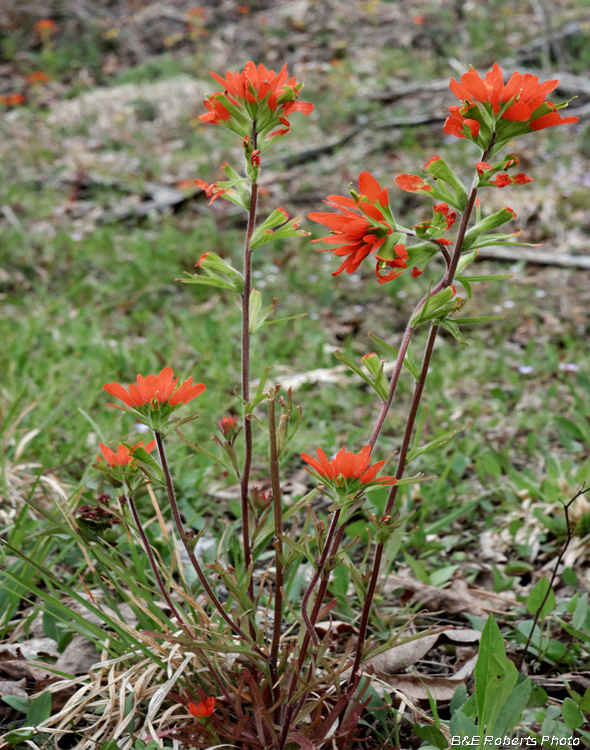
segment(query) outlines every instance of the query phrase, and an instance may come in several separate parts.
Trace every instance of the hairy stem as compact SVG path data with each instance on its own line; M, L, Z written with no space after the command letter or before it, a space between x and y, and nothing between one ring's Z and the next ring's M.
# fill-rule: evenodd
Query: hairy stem
M283 543L281 537L283 533L282 502L277 444L275 399L277 389L270 390L268 406L269 440L269 448L271 483L273 500L275 535L274 545L275 549L275 594L273 632L270 654L271 689L273 694L273 703L277 703L278 696L274 694L278 687L278 661L283 611L282 591L284 582L283 561ZM278 704L275 710L275 723L279 724L281 717L281 708Z
M208 597L221 616L233 630L237 634L247 642L252 641L245 633L233 620L227 613L211 587L194 553L192 532L187 532L182 521L176 498L171 475L165 452L162 436L159 431L154 431L154 435L157 446L164 475L168 497L174 521L190 561L202 584ZM257 654L267 660L267 656L257 647L253 646Z
M258 185L255 181L251 187L251 197L244 251L244 267L243 271L244 283L242 298L241 374L242 386L242 397L244 402L249 403L250 397L250 308L252 252L250 246L252 236L255 227L258 197ZM249 506L248 502L249 486L253 449L252 425L249 417L248 408L245 403L243 409L244 433L244 456L241 486L242 532L245 566L248 571L252 563L252 554L249 525ZM256 150L257 142L256 121L252 126L252 147ZM251 600L254 600L253 580L250 574L248 585L248 594Z
M305 634L291 682L283 727L279 743L279 750L284 750L290 724L296 717L303 705L304 698L296 707L292 701L306 656L310 640L309 630ZM344 523L337 530L333 541L327 566L322 567L321 581L319 590L312 611L310 620L313 628L320 611L329 581L329 571L340 546L345 529ZM327 542L324 549L329 547ZM310 664L310 676L312 668Z
M341 513L340 508L334 512L326 538L323 551L313 576L309 584L304 593L301 606L302 610L302 617L306 626L308 635L315 647L319 647L319 640L314 629L314 624L308 614L308 606L311 595L320 577L323 573L324 568ZM318 596L315 602L321 605L321 602ZM307 650L307 642L302 650Z
M128 502L133 518L158 586L168 606L176 620L187 636L192 639L194 637L184 619L179 613L166 588L162 579L158 568L148 539L138 514L133 496L125 498Z

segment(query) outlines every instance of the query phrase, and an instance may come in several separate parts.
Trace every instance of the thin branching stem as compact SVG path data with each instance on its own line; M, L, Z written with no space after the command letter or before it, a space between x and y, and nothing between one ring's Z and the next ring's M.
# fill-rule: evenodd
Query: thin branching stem
M122 500L127 501L131 510L133 518L158 586L169 608L188 638L194 641L194 635L186 622L180 614L170 596L163 582L146 534L137 511L134 499L132 495L128 496L123 496ZM199 658L202 659L219 688L230 705L235 708L235 703L228 693L213 666L201 649L199 649Z
M517 667L519 671L523 664L529 648L536 627L541 613L552 590L559 567L573 537L573 531L570 525L569 516L569 507L581 496L590 492L590 487L586 488L584 482L582 488L566 503L562 503L565 515L567 534L566 540L562 547L554 567L550 581L549 586L541 603L535 614L531 629L524 648L519 660Z
M305 697L296 705L292 701L306 657L310 641L309 631L305 633L291 682L286 711L281 735L279 743L279 750L284 750L290 724L296 717L303 706ZM329 574L341 543L345 528L344 524L338 527L332 542L330 555L326 565L322 567L320 586L315 600L310 619L312 626L316 623L322 605L329 581ZM313 663L309 667L308 680L312 677ZM329 548L327 543L325 549Z

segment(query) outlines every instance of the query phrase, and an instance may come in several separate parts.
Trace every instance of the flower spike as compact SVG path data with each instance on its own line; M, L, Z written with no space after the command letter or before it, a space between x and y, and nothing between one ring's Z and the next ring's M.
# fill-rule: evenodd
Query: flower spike
M311 468L305 467L306 471L330 488L338 495L353 496L361 493L370 487L395 484L397 479L390 476L384 476L379 478L375 477L386 462L382 460L370 466L371 456L371 448L368 444L357 454L347 452L344 446L329 460L322 449L317 449L317 459L306 453L301 454L302 458Z

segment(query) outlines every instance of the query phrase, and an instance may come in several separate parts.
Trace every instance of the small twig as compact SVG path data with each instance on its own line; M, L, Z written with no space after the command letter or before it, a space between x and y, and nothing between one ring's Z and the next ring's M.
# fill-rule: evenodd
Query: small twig
M567 532L567 538L561 550L552 573L548 588L544 597L535 615L531 629L526 643L517 666L518 670L520 670L528 651L532 638L535 629L544 606L550 594L553 589L553 585L558 572L559 567L573 537L573 532L570 526L569 519L569 508L578 498L590 491L590 487L586 488L584 481L582 487L568 503L561 502L564 509Z

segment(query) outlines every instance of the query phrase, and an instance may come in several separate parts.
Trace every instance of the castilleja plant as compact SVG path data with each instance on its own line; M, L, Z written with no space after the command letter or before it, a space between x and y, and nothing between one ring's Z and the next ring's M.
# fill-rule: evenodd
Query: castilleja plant
M374 390L382 406L365 446L338 447L331 457L319 446L307 446L301 457L317 486L287 509L282 502L281 462L301 420L301 410L268 381L271 362L263 364L256 393L251 393L250 341L263 326L274 324L275 298L265 306L261 293L252 288L252 261L268 241L307 235L282 207L274 209L262 222L258 218L258 181L267 148L290 132L292 114L310 115L314 106L298 99L303 86L283 68L277 73L248 61L243 71L211 75L222 89L207 96L201 121L230 129L240 138L245 158L242 172L224 163L225 180L209 184L197 178L196 182L212 200L230 200L248 214L241 270L211 251L203 254L186 282L212 286L239 300L242 316L241 351L241 418L226 414L219 404L217 455L185 438L178 427L196 416L177 417L175 413L205 391L205 384L174 378L171 367L138 379L127 388L115 382L104 386L108 393L123 402L125 411L152 429L160 461L149 454L155 444L121 445L116 452L101 444L103 459L96 465L125 486L131 512L159 588L182 633L151 633L191 651L200 665L194 691L172 697L187 708L187 721L170 736L198 749L225 743L248 750L324 747L327 740L342 750L358 747L369 679L362 667L374 649L367 637L385 546L401 522L395 501L400 487L424 478L406 476L407 464L417 456L449 441L461 427L420 446L422 422L411 442L438 331L442 326L463 344L462 326L493 319L463 315L477 282L507 279L507 275L485 276L467 273L482 246L518 243L520 233L503 229L516 215L509 206L490 213L484 209L477 194L487 189L525 188L532 178L517 170L518 156L498 153L510 139L578 119L558 114L565 104L554 104L545 97L557 87L557 81L539 83L537 76L514 74L507 80L497 64L482 78L473 69L449 86L460 102L452 106L443 132L475 143L471 186L438 154L429 159L418 174L399 174L388 187L364 170L348 195L328 195L326 209L307 216L328 230L316 250L334 253L339 262L332 275L352 273L365 263L373 263L378 285L389 284L408 270L423 292L409 319L398 350L373 333L371 337L380 354L396 362L390 378L384 374L382 357L372 351L357 364L338 351L335 355ZM174 430L208 460L216 462L239 482L243 561L234 567L217 562L205 566L195 551L198 537L183 524L165 451L165 439ZM160 574L132 496L148 483L165 489L177 530L211 609L195 619L195 608L173 600ZM341 656L330 653L331 633L321 635L316 626L337 604L326 600L331 572L343 564L354 579L359 599L358 629ZM414 391L402 437L384 449L397 451L395 475L380 475L386 461L373 459L404 365L415 379ZM371 569L360 576L346 551L359 540L343 545L344 531L353 513L363 513L376 541ZM424 219L413 226L403 222L390 208L390 189L414 192L427 202ZM263 492L251 482L254 450L267 453L270 491ZM407 356L411 338L420 327L428 330L421 366ZM383 513L373 514L369 491L375 486L390 488ZM419 277L435 257L443 262L444 274L428 287ZM315 515L310 502L321 493L330 498L328 524ZM311 571L300 599L298 570L307 564ZM225 665L210 656L217 651L232 654ZM230 596L225 602L218 596L220 581Z

